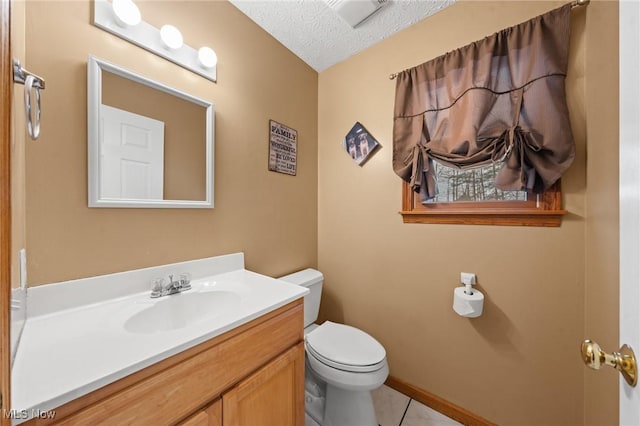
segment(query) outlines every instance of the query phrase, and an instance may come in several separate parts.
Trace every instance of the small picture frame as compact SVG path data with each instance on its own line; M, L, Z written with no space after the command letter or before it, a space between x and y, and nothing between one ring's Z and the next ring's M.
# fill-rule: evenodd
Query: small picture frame
M296 130L274 120L269 120L269 155L268 170L290 175L295 176L297 172L297 142L298 136Z
M378 148L380 145L376 139L367 131L361 123L357 122L347 134L343 142L344 149L356 164L362 166Z

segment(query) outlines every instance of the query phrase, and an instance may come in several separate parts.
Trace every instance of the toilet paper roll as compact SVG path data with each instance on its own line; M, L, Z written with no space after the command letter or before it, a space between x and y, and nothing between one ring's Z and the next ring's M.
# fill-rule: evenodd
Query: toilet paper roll
M453 306L453 310L461 316L470 318L474 318L480 316L483 310L484 295L479 291L474 289L472 294L465 293L465 287L458 287L454 289Z

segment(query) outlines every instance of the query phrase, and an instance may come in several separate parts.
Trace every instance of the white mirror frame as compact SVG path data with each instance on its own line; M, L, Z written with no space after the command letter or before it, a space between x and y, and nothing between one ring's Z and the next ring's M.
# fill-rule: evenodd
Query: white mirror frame
M214 107L212 103L198 98L119 67L89 55L88 62L88 207L124 208L214 208L213 198L214 138ZM99 113L102 102L102 70L191 102L206 108L206 179L205 200L175 200L109 199L100 198L101 191L100 184L100 118Z

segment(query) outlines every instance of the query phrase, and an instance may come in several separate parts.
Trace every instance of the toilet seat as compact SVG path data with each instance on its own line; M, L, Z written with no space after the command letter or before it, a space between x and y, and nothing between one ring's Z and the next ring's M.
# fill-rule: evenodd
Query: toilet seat
M305 336L305 346L309 355L326 365L344 371L358 373L366 373L379 370L386 365L386 353L382 345L368 334L356 328L327 321Z

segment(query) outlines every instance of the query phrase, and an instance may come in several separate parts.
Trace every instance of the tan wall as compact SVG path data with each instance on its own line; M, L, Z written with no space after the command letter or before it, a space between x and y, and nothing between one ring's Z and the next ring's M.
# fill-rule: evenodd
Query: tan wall
M206 200L206 108L191 102L124 78L109 72L102 72L102 104L110 106L164 122L164 180L163 191L165 200Z
M317 263L317 73L295 56L227 2L140 2L144 19L157 27L169 21L182 30L186 42L192 46L209 45L217 52L219 60L217 85L207 80L91 25L91 2L29 1L27 5L27 45L29 66L47 78L47 88L43 95L42 135L40 141L27 146L27 216L29 255L29 283L34 285L240 251L245 251L247 267L262 273L278 275ZM88 53L214 103L215 107L215 209L88 209L87 204L87 177L86 66ZM298 175L294 177L267 171L269 119L274 119L296 129L299 136Z
M361 327L380 340L386 349L392 375L416 385L501 425L578 425L583 423L583 370L578 349L583 336L585 272L585 80L585 11L576 9L572 14L572 37L567 92L577 150L576 161L563 180L564 206L569 211L560 228L551 229L516 227L425 225L404 225L398 212L401 205L401 182L391 169L394 84L387 75L413 66L557 7L561 2L496 2L462 1L350 59L319 74L319 226L318 265L326 277L321 316ZM452 296L461 271L476 273L486 298L484 315L476 320L459 317L452 310ZM342 148L342 140L355 121L360 121L383 146L364 167L357 167Z
M585 312L585 337L596 341L607 351L617 350L619 346L619 230L619 188L618 183L619 165L619 98L618 94L619 72L618 43L618 1L592 1L587 9L586 71L587 77L585 107L588 139L586 204L587 208L586 237ZM614 371L594 371L585 369L585 425L618 425L618 387L619 375Z

